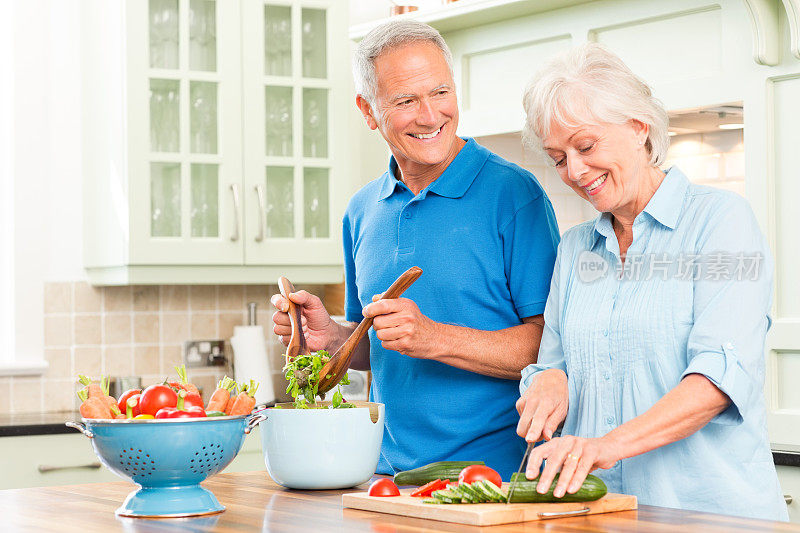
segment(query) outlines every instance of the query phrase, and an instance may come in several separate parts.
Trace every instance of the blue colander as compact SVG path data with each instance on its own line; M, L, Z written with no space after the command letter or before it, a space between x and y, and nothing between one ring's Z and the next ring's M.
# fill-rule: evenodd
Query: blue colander
M77 429L90 438L96 454L104 465L116 474L137 484L140 488L130 493L116 514L122 516L149 518L184 517L218 513L226 510L211 492L200 486L200 482L224 469L235 457L241 448L245 438L257 424L266 418L263 414L166 420L106 420L82 419L82 423L66 422L67 426Z

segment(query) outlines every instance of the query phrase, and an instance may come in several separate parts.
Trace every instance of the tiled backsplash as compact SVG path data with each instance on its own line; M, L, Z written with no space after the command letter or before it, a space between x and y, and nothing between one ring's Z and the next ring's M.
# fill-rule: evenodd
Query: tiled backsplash
M264 327L268 353L273 371L282 367L283 347L272 332L271 317L274 311L268 300L277 290L277 286L261 285L191 285L93 287L84 282L57 282L44 284L45 356L50 366L42 377L0 377L0 413L53 412L75 409L78 405L76 375L83 374L95 377L106 375L113 377L140 376L144 385L161 381L168 376L175 377L174 366L182 363L182 342L191 339L201 340L222 339L226 340L225 353L229 360L234 356L229 342L234 326L247 323L246 303L258 302L257 322ZM223 374L231 372L225 367L189 369L189 378L208 395ZM323 298L331 313L341 313L342 292L339 286L303 286Z

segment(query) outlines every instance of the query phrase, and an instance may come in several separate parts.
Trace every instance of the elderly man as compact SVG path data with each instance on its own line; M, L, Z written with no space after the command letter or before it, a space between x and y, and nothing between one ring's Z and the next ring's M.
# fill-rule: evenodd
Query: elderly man
M357 349L351 367L372 370L371 400L386 404L386 425L378 472L390 474L440 460L483 460L506 478L517 468L526 443L515 434L517 387L521 369L535 361L543 327L543 317L559 236L550 202L532 174L498 157L472 140L456 136L459 118L450 51L441 36L430 26L414 21L392 21L373 30L359 43L354 60L357 103L369 128L379 130L392 152L388 171L355 194L342 219L346 281L346 319L355 322L366 316L375 316L374 328ZM356 325L344 326L333 322L317 297L300 290L289 297L302 308L304 326L311 350L336 351ZM387 288L403 271L415 265L423 269L422 277L406 291L404 298L376 301L372 297ZM277 294L271 301L279 310L273 317L275 333L288 343L290 332L287 301Z

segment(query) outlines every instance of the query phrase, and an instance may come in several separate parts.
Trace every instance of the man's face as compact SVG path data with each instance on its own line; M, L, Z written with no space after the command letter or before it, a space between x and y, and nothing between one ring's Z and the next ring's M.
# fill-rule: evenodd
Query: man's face
M377 78L376 109L370 109L371 116L364 114L371 129L378 128L388 144L401 167L408 170L428 167L450 162L458 151L456 132L458 121L458 109L454 83L444 56L437 46L429 42L415 42L386 51L374 60Z

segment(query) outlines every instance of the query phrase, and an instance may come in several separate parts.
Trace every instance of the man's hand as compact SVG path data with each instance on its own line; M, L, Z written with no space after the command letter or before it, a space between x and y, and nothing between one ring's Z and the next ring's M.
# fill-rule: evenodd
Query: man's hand
M302 290L289 294L289 299L301 308L301 316L302 328L309 350L316 351L324 349L328 350L332 343L337 340L338 326L331 318L318 297ZM276 294L271 297L270 301L277 310L272 317L274 325L273 330L275 334L280 336L281 342L287 346L291 337L291 324L288 313L290 303L280 294Z
M375 317L373 324L378 339L382 341L382 346L388 350L393 350L415 358L429 358L435 356L437 352L437 342L440 337L438 330L439 324L422 314L417 305L411 299L403 298L380 300L381 295L375 295L372 303L363 309L363 316L368 317Z
M554 432L564 420L568 411L569 401L568 382L566 374L561 369L549 369L538 374L535 379L515 404L520 416L516 433L530 443L536 442L542 439L550 440Z

